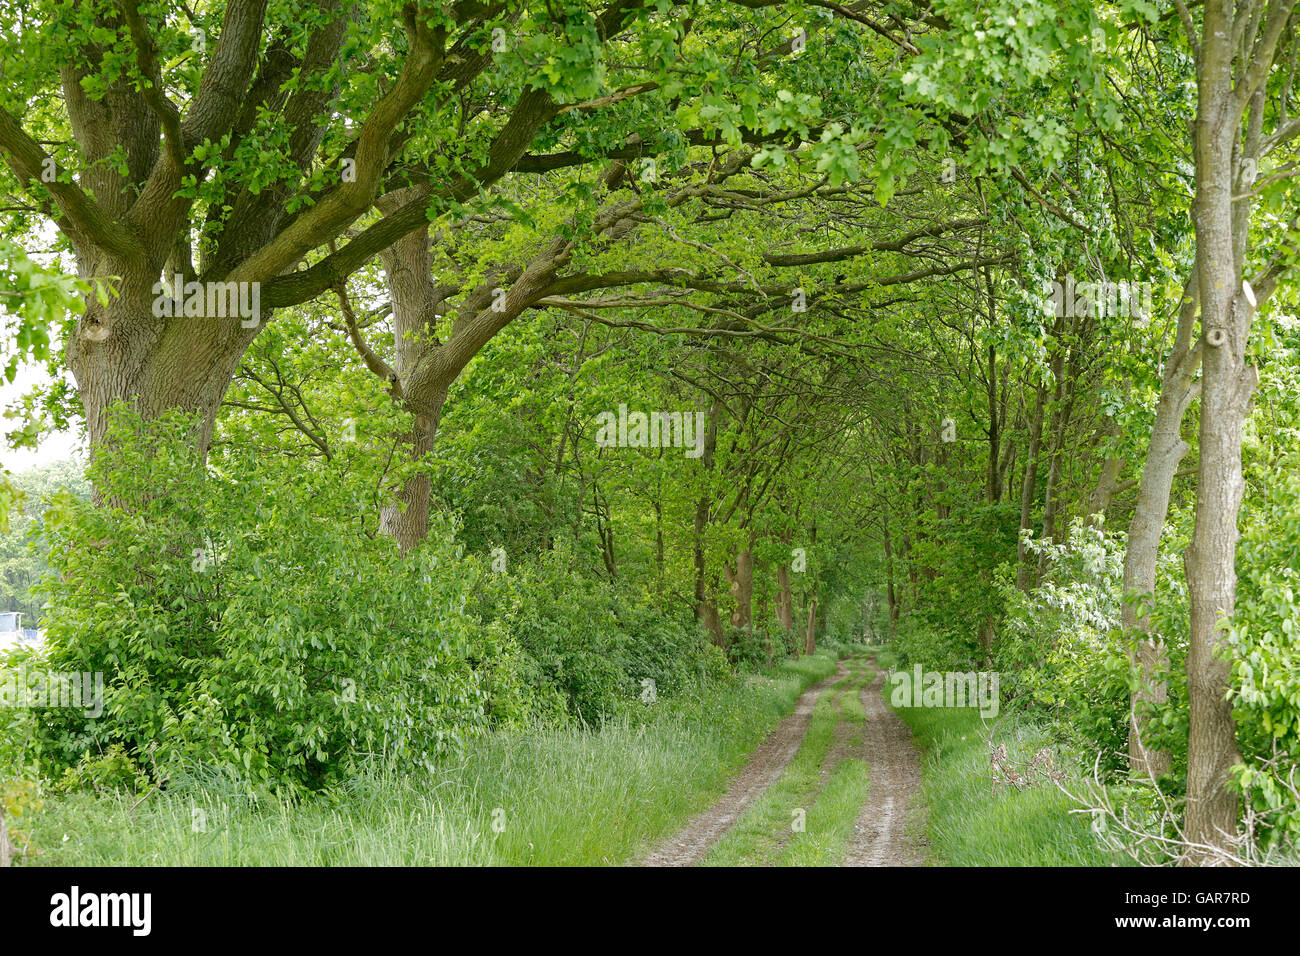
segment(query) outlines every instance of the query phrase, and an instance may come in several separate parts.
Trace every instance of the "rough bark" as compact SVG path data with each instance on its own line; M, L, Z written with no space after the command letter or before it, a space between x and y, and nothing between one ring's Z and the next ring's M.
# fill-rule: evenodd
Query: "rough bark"
M731 627L741 630L748 628L752 620L753 558L752 550L746 548L737 552L735 564L728 568L728 578L734 607L731 617Z
M793 594L788 563L781 563L777 568L778 590L776 608L778 621L783 631L792 632L794 627Z
M814 653L816 649L816 636L817 614L818 603L816 597L813 597L810 602L807 623L804 650L805 654L810 655Z
M431 482L427 473L422 471L407 478L393 495L393 500L384 506L381 513L379 531L397 542L402 551L407 551L419 545L427 536L430 510ZM441 410L445 396L443 392L418 405L408 401L407 406L414 414L412 427L403 440L403 454L411 461L417 461L433 450Z
M77 383L85 415L90 446L97 446L104 440L111 406L119 401L146 419L152 419L175 408L197 416L194 444L200 455L206 455L218 408L242 356L258 329L243 328L238 318L200 317L161 318L153 316L153 288L163 264L152 266L122 262L119 274L123 276L119 297L104 305L92 300L70 339L67 359Z
M441 301L432 277L432 251L427 225L406 235L380 254L392 306L394 337L394 366L388 367L366 346L355 318L342 297L350 337L369 367L388 382L396 400L412 417L412 427L402 440L402 452L408 461L418 461L433 450L440 416L453 376L447 363L436 361L436 327ZM422 471L408 477L381 513L380 529L406 551L420 544L427 536L431 486L428 474ZM417 190L400 190L380 200L380 209L388 213L416 198Z
M1118 455L1106 455L1096 482L1089 494L1085 509L1084 519L1087 526L1094 527L1104 522L1106 514L1119 483L1119 478L1126 464L1125 457Z
M1240 260L1234 237L1232 204L1234 155L1239 122L1226 122L1233 91L1223 81L1231 77L1231 49L1210 36L1213 22L1224 13L1216 2L1206 5L1205 69L1221 68L1222 79L1202 75L1196 127L1197 190L1194 211L1204 344L1197 495L1193 538L1185 556L1190 604L1190 628L1187 664L1189 716L1186 834L1191 843L1227 848L1237 828L1237 796L1229 787L1229 768L1240 761L1228 692L1230 666L1218 653L1217 625L1235 606L1237 518L1244 485L1241 468L1241 432L1256 380L1254 370L1243 363L1252 310L1241 290ZM1195 849L1188 851L1186 863L1206 863L1206 855Z
M1167 685L1162 673L1168 666L1168 653L1162 641L1150 638L1150 617L1140 607L1154 593L1160 537L1167 517L1172 487L1180 463L1190 447L1180 436L1181 423L1196 393L1194 380L1200 357L1200 346L1193 343L1197 310L1197 277L1194 269L1180 301L1176 339L1164 370L1155 419L1142 471L1134 512L1128 530L1124 567L1122 626L1133 642L1131 658L1136 674L1130 702L1129 754L1130 772L1134 777L1154 779L1169 771L1172 758L1168 752L1149 747L1142 738L1149 708L1167 701Z

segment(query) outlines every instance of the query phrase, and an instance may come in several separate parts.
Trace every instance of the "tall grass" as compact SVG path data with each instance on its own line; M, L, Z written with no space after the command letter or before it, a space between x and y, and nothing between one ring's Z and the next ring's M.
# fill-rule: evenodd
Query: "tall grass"
M975 709L962 708L897 707L896 711L908 724L925 751L923 781L932 864L959 866L1098 866L1123 865L1129 861L1103 849L1090 830L1088 816L1069 813L1074 804L1048 779L1031 780L1022 788L994 782L986 726ZM991 732L994 745L1006 745L1008 764L1024 768L1038 750L1050 746L1046 732L1030 723L1000 723ZM1074 777L1079 771L1067 761L1062 767L1058 756L1056 766Z
M835 672L835 652L828 651L780 665L767 674L708 686L590 729L541 727L498 733L478 742L463 761L425 776L397 775L378 768L328 792L304 798L249 797L237 783L213 774L179 782L143 798L119 793L49 797L30 823L32 842L25 863L55 865L596 865L621 863L672 831L722 793L728 780L808 685Z

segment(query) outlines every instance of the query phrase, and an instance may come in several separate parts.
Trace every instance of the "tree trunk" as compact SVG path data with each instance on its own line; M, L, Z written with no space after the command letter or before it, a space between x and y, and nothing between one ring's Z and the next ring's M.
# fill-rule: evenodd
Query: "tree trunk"
M1032 528L1032 516L1036 485L1038 463L1043 429L1046 388L1040 385L1036 391L1035 409L1021 492L1020 533L1017 552L1017 587L1022 591L1028 591L1032 584L1032 567L1027 558L1027 550L1024 540L1025 532Z
M393 502L385 505L381 513L379 530L396 541L402 551L406 552L422 543L427 535L430 509L431 483L427 473L422 472L410 476L395 494ZM439 418L445 396L444 391L429 401L422 401L418 411L413 408L409 398L404 403L415 415L411 431L404 437L404 453L412 462L432 451Z
M1121 456L1109 454L1104 460L1096 483L1090 493L1085 510L1085 524L1091 528L1104 523L1105 515L1119 482L1119 478L1127 461Z
M1191 611L1187 665L1189 706L1188 771L1185 831L1189 842L1227 849L1237 826L1237 797L1229 786L1229 769L1240 760L1228 692L1230 664L1219 655L1219 621L1232 615L1235 606L1237 518L1244 487L1241 455L1243 426L1257 381L1256 371L1243 360L1254 309L1241 288L1250 203L1241 201L1234 216L1233 193L1249 194L1254 185L1253 161L1248 169L1237 167L1234 155L1240 139L1240 112L1234 108L1232 22L1224 3L1206 3L1195 137L1197 184L1194 213L1204 343L1197 497L1193 538L1185 556ZM1208 852L1190 848L1183 862L1198 864L1213 861ZM1264 105L1260 94L1252 126Z
M1148 599L1154 593L1160 537L1167 517L1173 483L1180 463L1190 447L1180 436L1181 423L1196 393L1193 381L1200 358L1200 347L1192 344L1197 313L1197 274L1193 269L1179 306L1179 318L1173 348L1165 367L1155 420L1140 480L1135 509L1128 530L1124 567L1122 628L1135 642L1130 656L1136 671L1130 706L1129 753L1130 774L1135 777L1155 779L1170 770L1171 758L1168 752L1148 748L1143 739L1147 707L1163 704L1167 699L1167 687L1163 674L1169 657L1162 641L1150 639L1150 615L1141 613L1137 601Z
M201 457L207 453L218 408L240 360L259 329L242 327L239 317L182 316L170 318L154 316L154 287L162 273L142 263L121 263L120 295L104 306L89 295L85 313L70 338L67 361L76 380L85 415L91 449L103 441L108 423L108 409L119 399L149 421L169 410L178 409L198 417L194 445Z
M777 609L777 618L783 631L789 633L793 631L793 594L790 579L789 564L783 563L778 566L777 574L778 582Z
M731 617L731 625L738 630L748 629L752 620L753 558L751 549L747 548L737 552L734 568L729 570L728 576L731 588L731 595L735 605Z
M405 451L412 460L432 447L441 410L452 384L472 358L502 329L506 327L552 284L556 270L566 261L568 243L557 239L523 268L516 265L489 273L451 309L446 298L460 289L457 285L439 286L433 278L433 252L427 223L402 235L379 253L393 309L394 363L391 367L367 345L342 285L336 286L354 348L373 373L384 380L402 407L416 417ZM395 497L408 511L401 520L386 515L381 527L396 536L404 551L424 540L427 533L430 485L427 475L413 477ZM396 215L429 192L427 187L408 187L387 193L374 203L387 217ZM439 321L443 311L453 313L448 341L439 341ZM611 577L613 570L609 539L603 539ZM498 301L497 293L508 285L507 295Z
M427 225L401 237L379 255L392 305L394 337L394 364L390 369L366 346L355 318L344 301L344 309L352 342L373 372L387 380L400 405L414 416L412 427L402 442L407 461L415 461L432 451L443 406L454 375L437 360L436 326L439 302L432 275L433 256ZM420 544L427 537L431 489L430 477L422 471L408 478L381 514L380 531L394 539L404 553ZM388 215L421 195L420 191L410 188L391 192L378 201L379 208Z

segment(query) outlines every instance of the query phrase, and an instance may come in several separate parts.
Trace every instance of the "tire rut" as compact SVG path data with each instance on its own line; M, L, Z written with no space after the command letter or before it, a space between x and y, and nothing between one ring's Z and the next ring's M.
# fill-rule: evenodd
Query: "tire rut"
M868 799L855 823L845 860L844 866L925 866L924 839L914 835L923 831L924 816L919 797L921 785L921 763L908 726L885 702L882 692L885 676L872 657L871 663L876 672L875 679L860 692L867 719L863 734L862 758L868 763L869 783Z
M827 688L845 678L848 669L841 662L836 673L811 686L798 699L795 709L750 756L742 771L733 779L726 793L710 807L693 817L680 832L663 842L633 864L641 866L690 866L698 863L752 804L777 780L796 754L808 730L816 702Z

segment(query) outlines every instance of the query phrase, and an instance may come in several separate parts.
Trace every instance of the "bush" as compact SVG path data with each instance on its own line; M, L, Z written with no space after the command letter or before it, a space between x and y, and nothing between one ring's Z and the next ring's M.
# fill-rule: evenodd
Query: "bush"
M964 671L974 667L978 654L978 643L973 632L965 636L941 635L934 631L925 615L914 613L901 616L895 625L895 633L888 646L897 657L900 667L906 669L915 664L921 664L924 668L943 671Z
M475 621L464 609L472 578L452 543L449 528L435 528L422 548L403 558L389 540L350 533L345 519L356 493L343 475L324 473L296 489L280 476L262 476L255 461L242 462L239 479L225 478L204 467L192 450L192 420L173 415L148 424L119 407L88 474L105 503L97 507L64 494L52 501L44 519L53 573L44 583L49 666L56 671L104 673L104 716L89 719L80 708L47 708L38 712L38 743L43 769L50 774L87 766L116 747L158 781L202 763L233 767L253 782L315 788L335 780L370 754L407 766L427 766L441 754L458 751L485 727L485 695L469 660Z
M928 659L918 656L912 659L936 668L947 663L964 670L963 661L973 666L980 657L979 636L982 630L992 627L1005 611L997 570L1003 560L1015 553L1019 517L1012 505L955 503L945 517L933 520L933 529L913 540L910 561L916 574L914 580L917 593L913 614L926 632L926 637L914 632L908 637L928 644L931 633L941 642L927 649L944 657Z
M1127 640L1121 629L1121 600L1123 576L1123 542L1099 528L1087 527L1076 518L1064 543L1030 542L1031 551L1048 556L1048 571L1039 586L1028 595L1018 590L1010 579L1003 582L1007 611L996 656L1003 696L1013 708L1048 718L1059 734L1090 758L1100 753L1102 770L1113 772L1127 769L1129 693L1134 677ZM1170 681L1170 699L1149 727L1147 745L1172 751L1177 765L1185 765L1185 699L1176 679ZM1174 663L1170 677L1179 676L1184 655L1178 640L1168 640ZM1172 610L1166 599L1162 614L1152 615L1157 628ZM1184 727L1181 743L1171 728Z
M1238 557L1239 595L1225 643L1232 662L1234 713L1244 763L1236 769L1236 779L1254 810L1263 817L1265 845L1272 846L1282 839L1300 837L1300 807L1295 798L1293 773L1300 750L1300 570L1300 475L1292 468L1267 471L1268 494L1248 510Z
M758 629L753 627L741 629L727 625L726 630L726 651L729 661L742 670L756 670L785 657L787 653L782 634Z
M473 611L482 618L499 622L528 657L527 675L545 714L553 711L548 701L557 694L566 714L591 724L619 713L653 689L655 697L674 696L699 677L719 677L726 673L726 661L687 614L671 614L647 605L618 587L582 576L572 553L563 548L547 553L509 573L484 574L475 593Z
M0 784L12 777L33 776L36 771L36 762L32 747L33 722L31 710L7 699L10 693L17 690L17 683L26 673L41 666L39 653L27 647L20 646L0 652Z

